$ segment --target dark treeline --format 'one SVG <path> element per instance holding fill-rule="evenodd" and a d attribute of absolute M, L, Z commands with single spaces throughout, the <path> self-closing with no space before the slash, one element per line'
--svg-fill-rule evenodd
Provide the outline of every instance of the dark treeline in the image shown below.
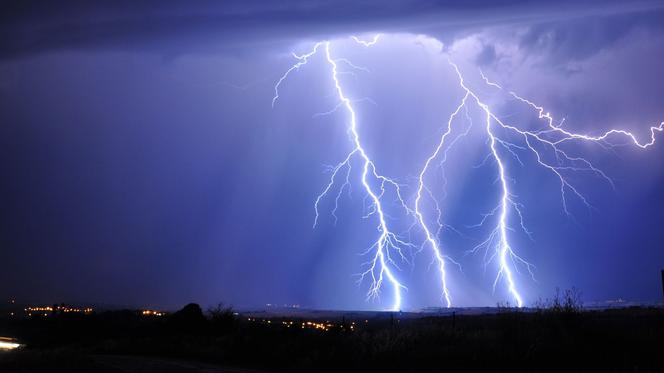
<path fill-rule="evenodd" d="M 190 304 L 180 311 L 164 317 L 144 317 L 134 311 L 116 311 L 85 315 L 58 315 L 17 320 L 1 320 L 0 329 L 17 337 L 28 345 L 23 350 L 0 354 L 0 372 L 50 372 L 54 371 L 83 372 L 95 371 L 93 357 L 103 355 L 144 356 L 199 361 L 212 364 L 278 371 L 318 372 L 323 371 L 447 371 L 462 372 L 495 371 L 524 372 L 545 371 L 664 372 L 664 308 L 634 308 L 599 311 L 582 311 L 574 307 L 548 308 L 529 313 L 507 308 L 496 314 L 403 319 L 386 317 L 369 321 L 359 320 L 352 330 L 348 326 L 354 320 L 344 320 L 345 324 L 327 331 L 285 326 L 282 319 L 271 319 L 271 323 L 250 321 L 247 317 L 237 316 L 228 308 L 219 307 L 204 313 L 198 305 Z"/>

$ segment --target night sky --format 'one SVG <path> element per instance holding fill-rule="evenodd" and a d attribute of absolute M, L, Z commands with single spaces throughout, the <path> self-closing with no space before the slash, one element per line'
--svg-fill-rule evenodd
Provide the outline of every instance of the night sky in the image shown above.
<path fill-rule="evenodd" d="M 597 134 L 613 128 L 627 129 L 646 142 L 651 128 L 664 120 L 664 2 L 472 0 L 467 2 L 414 0 L 362 1 L 238 1 L 141 1 L 2 2 L 0 12 L 0 297 L 47 303 L 64 301 L 139 306 L 177 307 L 192 300 L 206 305 L 222 302 L 244 308 L 273 303 L 336 309 L 385 309 L 392 293 L 386 289 L 379 300 L 365 300 L 368 282 L 355 283 L 367 257 L 360 255 L 375 240 L 376 229 L 357 179 L 340 200 L 336 225 L 331 213 L 335 198 L 323 200 L 318 226 L 313 230 L 314 201 L 329 180 L 328 166 L 343 160 L 349 149 L 345 113 L 315 116 L 337 105 L 324 57 L 317 56 L 282 85 L 278 103 L 271 107 L 275 83 L 295 61 L 290 52 L 305 53 L 319 40 L 332 40 L 337 54 L 369 69 L 341 78 L 354 101 L 365 146 L 383 173 L 403 181 L 411 203 L 415 177 L 440 136 L 442 127 L 462 95 L 453 72 L 440 56 L 451 57 L 479 88 L 479 68 L 492 80 L 540 104 L 576 132 Z M 552 295 L 555 288 L 579 288 L 585 301 L 624 299 L 639 302 L 661 301 L 660 270 L 664 265 L 664 133 L 646 150 L 629 145 L 624 136 L 612 138 L 614 147 L 580 143 L 567 149 L 592 161 L 614 180 L 615 187 L 588 172 L 569 173 L 570 179 L 594 207 L 589 209 L 569 195 L 570 217 L 563 212 L 558 180 L 524 156 L 524 166 L 510 158 L 511 178 L 533 240 L 518 231 L 512 232 L 516 252 L 535 266 L 533 281 L 522 268 L 516 275 L 527 305 Z M 476 167 L 487 154 L 486 140 L 472 133 L 450 153 L 445 170 L 447 190 L 438 182 L 435 192 L 454 231 L 445 229 L 440 236 L 447 253 L 463 267 L 449 266 L 450 285 L 457 306 L 495 305 L 510 298 L 500 285 L 492 292 L 496 263 L 484 264 L 483 253 L 466 253 L 486 238 L 487 230 L 472 228 L 496 203 L 495 164 Z M 404 310 L 442 305 L 430 254 L 424 250 L 394 273 L 410 288 L 404 295 Z M 487 103 L 502 117 L 537 126 L 537 114 L 501 95 Z M 383 34 L 374 47 L 365 48 L 348 41 L 350 35 L 369 36 Z M 408 223 L 394 223 L 404 232 Z"/>

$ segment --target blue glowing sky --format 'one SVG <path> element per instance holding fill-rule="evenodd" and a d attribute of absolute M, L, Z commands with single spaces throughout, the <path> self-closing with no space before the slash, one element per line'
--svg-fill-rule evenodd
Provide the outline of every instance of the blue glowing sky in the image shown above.
<path fill-rule="evenodd" d="M 330 214 L 334 198 L 322 201 L 319 225 L 313 230 L 314 201 L 329 180 L 327 166 L 340 162 L 350 149 L 344 112 L 316 117 L 338 104 L 324 56 L 316 56 L 281 87 L 278 104 L 271 106 L 275 83 L 295 61 L 290 52 L 305 53 L 318 40 L 331 40 L 336 54 L 370 70 L 342 77 L 345 89 L 356 102 L 359 131 L 380 171 L 403 182 L 411 199 L 418 171 L 439 140 L 443 126 L 463 94 L 444 56 L 454 59 L 479 91 L 490 91 L 480 79 L 479 68 L 492 80 L 540 104 L 579 133 L 602 133 L 613 128 L 627 129 L 646 142 L 650 127 L 664 121 L 664 25 L 664 8 L 660 2 L 579 2 L 471 1 L 462 6 L 446 2 L 392 0 L 378 4 L 370 1 L 200 2 L 193 8 L 183 2 L 101 3 L 74 1 L 39 6 L 26 2 L 10 2 L 0 17 L 0 49 L 0 212 L 0 296 L 49 302 L 75 301 L 172 307 L 191 301 L 251 306 L 272 303 L 336 309 L 384 309 L 390 302 L 389 290 L 379 300 L 365 301 L 368 283 L 355 284 L 366 258 L 360 254 L 375 240 L 376 221 L 369 217 L 358 179 L 340 200 L 337 223 Z M 612 150 L 588 143 L 570 147 L 608 173 L 616 188 L 588 173 L 570 174 L 570 179 L 595 208 L 589 209 L 571 196 L 568 201 L 571 218 L 563 211 L 557 179 L 541 168 L 510 161 L 511 178 L 533 240 L 515 231 L 512 237 L 517 252 L 535 266 L 535 282 L 524 273 L 517 275 L 526 305 L 550 296 L 555 288 L 580 288 L 584 301 L 622 299 L 646 302 L 662 300 L 658 272 L 664 265 L 664 167 L 664 134 L 646 151 L 626 144 L 625 138 L 616 137 Z M 486 139 L 473 130 L 450 153 L 445 170 L 448 181 L 446 195 L 439 183 L 434 187 L 449 224 L 461 232 L 444 231 L 439 239 L 463 270 L 450 266 L 449 285 L 458 306 L 494 305 L 510 298 L 501 286 L 491 289 L 497 268 L 493 262 L 484 267 L 482 254 L 465 254 L 487 236 L 487 229 L 468 228 L 494 207 L 498 193 L 494 164 L 477 167 L 487 155 Z M 395 273 L 409 289 L 404 295 L 403 309 L 442 305 L 430 254 L 424 251 Z M 529 126 L 537 126 L 537 114 L 499 93 L 487 99 L 496 115 Z M 383 34 L 372 48 L 357 46 L 347 36 Z M 404 232 L 409 224 L 390 206 L 396 228 Z M 475 124 L 481 121 L 478 109 L 469 110 Z"/>

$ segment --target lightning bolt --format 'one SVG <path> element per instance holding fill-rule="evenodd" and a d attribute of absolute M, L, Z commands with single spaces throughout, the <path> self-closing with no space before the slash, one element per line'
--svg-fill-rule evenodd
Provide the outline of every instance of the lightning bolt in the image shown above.
<path fill-rule="evenodd" d="M 656 134 L 664 131 L 664 122 L 650 128 L 650 139 L 641 142 L 632 132 L 621 129 L 612 129 L 598 135 L 591 135 L 576 133 L 563 128 L 564 120 L 556 123 L 553 116 L 541 106 L 491 81 L 480 71 L 480 76 L 487 87 L 504 92 L 536 113 L 539 119 L 546 123 L 544 129 L 534 130 L 523 129 L 500 118 L 466 81 L 459 67 L 447 56 L 448 65 L 454 71 L 463 94 L 455 109 L 447 119 L 437 145 L 426 159 L 418 173 L 414 207 L 410 208 L 402 192 L 402 185 L 392 178 L 380 174 L 372 158 L 366 151 L 358 131 L 357 115 L 352 102 L 344 88 L 339 75 L 351 73 L 342 69 L 342 65 L 357 71 L 370 72 L 365 68 L 354 65 L 349 59 L 333 56 L 330 40 L 316 43 L 310 51 L 302 55 L 292 54 L 296 61 L 278 80 L 274 87 L 273 108 L 279 97 L 279 89 L 288 76 L 310 62 L 322 49 L 338 103 L 332 110 L 314 116 L 329 115 L 341 109 L 347 114 L 347 128 L 351 149 L 341 161 L 330 168 L 330 179 L 314 202 L 314 228 L 319 222 L 321 201 L 336 191 L 331 215 L 337 220 L 336 212 L 343 192 L 350 188 L 350 175 L 354 171 L 353 164 L 359 162 L 362 188 L 370 203 L 369 217 L 376 216 L 378 236 L 364 253 L 372 257 L 365 265 L 365 271 L 359 274 L 360 282 L 368 277 L 372 280 L 367 294 L 368 298 L 376 298 L 387 281 L 393 292 L 391 310 L 400 310 L 402 305 L 402 291 L 407 289 L 396 277 L 395 270 L 399 270 L 399 261 L 409 263 L 405 251 L 417 247 L 397 234 L 388 225 L 383 200 L 387 194 L 393 195 L 407 216 L 414 218 L 412 227 L 419 226 L 423 233 L 424 241 L 421 247 L 428 247 L 438 270 L 442 298 L 447 307 L 453 306 L 446 271 L 447 262 L 459 265 L 445 254 L 440 239 L 444 217 L 443 211 L 427 183 L 427 176 L 440 158 L 438 165 L 442 170 L 450 150 L 460 138 L 469 133 L 472 120 L 468 111 L 471 104 L 480 109 L 484 119 L 483 133 L 486 137 L 489 153 L 480 166 L 490 161 L 494 163 L 500 192 L 496 207 L 486 214 L 475 227 L 482 226 L 495 217 L 495 222 L 487 238 L 468 251 L 473 252 L 484 249 L 484 266 L 496 260 L 499 268 L 493 283 L 494 292 L 501 279 L 516 306 L 523 307 L 524 299 L 517 284 L 515 273 L 519 273 L 519 267 L 525 267 L 534 281 L 533 266 L 517 254 L 510 236 L 516 226 L 532 239 L 531 233 L 526 226 L 521 204 L 512 190 L 509 157 L 524 167 L 524 153 L 538 166 L 550 172 L 559 182 L 562 209 L 569 217 L 568 199 L 574 197 L 591 209 L 588 199 L 568 179 L 568 174 L 575 172 L 588 172 L 604 180 L 613 187 L 613 181 L 607 174 L 585 158 L 572 155 L 560 146 L 564 143 L 578 141 L 594 142 L 604 147 L 614 145 L 608 141 L 613 137 L 624 136 L 639 149 L 645 149 L 655 144 Z M 470 124 L 466 131 L 451 140 L 454 124 L 463 109 Z M 437 229 L 429 222 L 424 210 L 425 202 L 431 203 L 435 212 Z M 362 47 L 371 47 L 378 42 L 380 34 L 367 41 L 351 35 L 353 41 Z M 520 141 L 507 140 L 503 134 L 509 134 Z M 448 180 L 443 176 L 444 187 Z"/>
<path fill-rule="evenodd" d="M 362 166 L 360 175 L 362 186 L 371 203 L 371 210 L 367 216 L 376 215 L 378 222 L 377 228 L 378 237 L 370 247 L 366 250 L 364 254 L 373 254 L 371 259 L 366 263 L 366 270 L 359 275 L 361 281 L 366 277 L 371 277 L 371 284 L 367 293 L 368 298 L 378 297 L 385 281 L 389 282 L 393 292 L 393 297 L 391 310 L 396 311 L 401 310 L 402 300 L 401 291 L 407 289 L 397 278 L 394 273 L 394 269 L 400 269 L 395 257 L 402 261 L 409 262 L 403 250 L 414 246 L 393 232 L 388 225 L 382 199 L 385 195 L 388 187 L 392 189 L 398 201 L 408 214 L 413 214 L 402 195 L 401 185 L 394 180 L 379 173 L 374 162 L 364 148 L 358 130 L 357 117 L 352 102 L 345 92 L 339 76 L 342 73 L 338 64 L 343 63 L 353 68 L 359 69 L 345 58 L 333 58 L 331 50 L 331 45 L 329 41 L 316 43 L 311 51 L 302 55 L 292 54 L 298 61 L 287 70 L 276 83 L 274 91 L 273 104 L 279 99 L 279 87 L 287 78 L 289 74 L 308 63 L 310 58 L 316 54 L 322 46 L 339 103 L 332 111 L 322 114 L 327 114 L 343 107 L 348 115 L 348 124 L 347 129 L 352 146 L 351 150 L 342 161 L 332 167 L 329 182 L 317 197 L 314 204 L 315 214 L 314 227 L 318 224 L 319 216 L 319 204 L 332 190 L 335 186 L 339 173 L 346 171 L 344 181 L 335 199 L 335 207 L 332 213 L 336 220 L 336 212 L 340 195 L 349 184 L 349 176 L 352 170 L 352 158 L 359 158 Z M 366 47 L 374 45 L 380 36 L 376 36 L 372 41 L 368 42 L 352 37 L 355 42 Z"/>
<path fill-rule="evenodd" d="M 602 143 L 612 135 L 622 135 L 628 137 L 635 146 L 644 149 L 655 144 L 655 133 L 664 131 L 664 121 L 658 126 L 650 127 L 650 141 L 640 142 L 632 132 L 615 128 L 597 136 L 574 133 L 561 128 L 563 121 L 556 125 L 553 116 L 543 108 L 513 92 L 509 92 L 512 97 L 537 111 L 538 118 L 546 121 L 548 128 L 538 131 L 532 131 L 521 129 L 500 119 L 480 97 L 468 87 L 458 66 L 448 59 L 448 63 L 455 70 L 459 84 L 465 93 L 462 102 L 453 115 L 457 114 L 461 106 L 465 105 L 469 96 L 485 114 L 486 134 L 489 140 L 490 154 L 497 166 L 501 190 L 500 204 L 490 213 L 485 215 L 480 225 L 484 224 L 488 217 L 498 214 L 497 224 L 487 239 L 471 250 L 471 252 L 483 247 L 487 249 L 494 248 L 494 253 L 490 256 L 489 261 L 498 256 L 499 270 L 493 285 L 494 289 L 501 278 L 505 279 L 507 289 L 518 307 L 523 307 L 523 299 L 517 287 L 512 269 L 519 263 L 525 266 L 533 279 L 532 265 L 516 254 L 510 241 L 508 232 L 513 230 L 509 223 L 510 216 L 518 217 L 520 228 L 530 237 L 530 232 L 526 229 L 521 208 L 509 186 L 509 177 L 506 162 L 498 148 L 504 149 L 522 165 L 524 164 L 516 151 L 528 151 L 533 155 L 537 164 L 552 173 L 559 180 L 563 211 L 569 216 L 566 192 L 570 192 L 588 207 L 592 207 L 588 201 L 566 177 L 565 172 L 588 171 L 604 179 L 613 187 L 615 183 L 602 171 L 585 158 L 572 156 L 558 146 L 564 142 L 578 140 Z M 525 145 L 521 146 L 500 138 L 494 130 L 495 126 L 521 137 Z M 555 154 L 556 162 L 547 161 L 541 150 L 536 145 L 549 149 Z M 491 81 L 480 71 L 483 81 L 489 86 L 502 90 L 502 86 Z"/>
<path fill-rule="evenodd" d="M 377 43 L 381 35 L 382 34 L 376 34 L 373 38 L 372 40 L 368 41 L 363 40 L 359 38 L 356 36 L 351 36 L 352 39 L 357 43 L 362 45 L 366 47 L 368 47 L 372 46 Z"/>
<path fill-rule="evenodd" d="M 444 146 L 445 141 L 452 131 L 452 123 L 461 110 L 466 104 L 469 94 L 466 93 L 458 106 L 448 119 L 446 128 L 435 150 L 427 159 L 418 177 L 418 187 L 415 202 L 415 213 L 426 238 L 428 244 L 432 250 L 434 255 L 434 259 L 438 266 L 443 295 L 443 297 L 448 308 L 451 307 L 452 303 L 448 288 L 446 279 L 445 260 L 438 240 L 432 233 L 426 222 L 422 210 L 421 203 L 424 189 L 426 188 L 424 179 L 425 175 L 429 169 L 430 164 L 437 158 Z M 436 201 L 435 206 L 440 221 L 442 213 Z"/>

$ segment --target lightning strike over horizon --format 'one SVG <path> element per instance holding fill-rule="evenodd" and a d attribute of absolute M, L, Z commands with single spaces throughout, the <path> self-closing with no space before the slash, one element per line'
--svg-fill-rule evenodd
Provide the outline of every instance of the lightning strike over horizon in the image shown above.
<path fill-rule="evenodd" d="M 497 165 L 501 191 L 500 204 L 490 213 L 485 215 L 479 225 L 483 225 L 488 217 L 498 214 L 498 223 L 487 239 L 473 248 L 471 252 L 483 247 L 488 250 L 494 246 L 495 252 L 490 256 L 489 261 L 498 255 L 499 263 L 499 270 L 493 284 L 494 290 L 499 280 L 504 276 L 509 292 L 519 308 L 523 306 L 523 298 L 518 290 L 509 261 L 516 270 L 518 264 L 524 265 L 533 279 L 532 265 L 515 253 L 508 237 L 508 231 L 512 230 L 508 221 L 511 212 L 519 219 L 520 227 L 530 238 L 530 232 L 526 229 L 520 205 L 514 198 L 514 194 L 510 191 L 506 164 L 499 151 L 497 145 L 501 146 L 523 166 L 522 160 L 515 151 L 529 151 L 535 157 L 537 164 L 552 172 L 559 180 L 563 210 L 569 216 L 566 191 L 570 191 L 589 208 L 592 207 L 584 196 L 567 179 L 563 173 L 567 171 L 574 172 L 581 171 L 590 172 L 605 180 L 615 189 L 614 182 L 601 170 L 584 158 L 572 156 L 557 146 L 564 142 L 574 140 L 601 142 L 614 133 L 629 137 L 637 147 L 644 149 L 655 143 L 655 133 L 664 131 L 664 121 L 658 126 L 650 127 L 650 142 L 640 143 L 630 131 L 612 129 L 598 136 L 573 133 L 560 128 L 563 122 L 556 126 L 553 117 L 541 107 L 513 92 L 509 95 L 537 111 L 538 118 L 546 120 L 548 129 L 539 131 L 532 131 L 520 129 L 514 125 L 507 124 L 491 111 L 488 105 L 481 100 L 479 96 L 468 87 L 458 66 L 448 59 L 448 63 L 453 67 L 459 80 L 459 84 L 466 94 L 461 102 L 464 106 L 469 95 L 473 98 L 477 105 L 486 114 L 486 133 L 489 139 L 490 155 Z M 521 146 L 502 139 L 493 132 L 492 127 L 494 123 L 501 128 L 522 137 L 525 145 Z M 543 155 L 533 144 L 547 145 L 555 155 L 556 163 L 548 162 Z M 502 90 L 502 86 L 491 81 L 480 71 L 481 78 L 489 86 Z M 546 139 L 547 134 L 560 135 L 558 139 Z"/>
<path fill-rule="evenodd" d="M 531 233 L 526 227 L 522 204 L 511 188 L 513 181 L 510 170 L 510 157 L 522 167 L 529 160 L 550 173 L 559 183 L 562 209 L 567 216 L 571 216 L 568 205 L 569 197 L 575 197 L 589 209 L 593 208 L 589 201 L 568 178 L 569 173 L 586 172 L 602 179 L 615 189 L 613 180 L 592 162 L 560 147 L 564 143 L 575 141 L 594 142 L 603 147 L 614 146 L 608 140 L 613 136 L 625 136 L 639 149 L 646 149 L 655 143 L 656 134 L 664 131 L 664 122 L 650 128 L 650 140 L 641 143 L 632 132 L 621 129 L 611 129 L 597 136 L 575 133 L 563 128 L 564 120 L 554 124 L 554 117 L 542 107 L 512 91 L 507 93 L 515 100 L 533 110 L 539 121 L 545 121 L 545 128 L 537 130 L 524 129 L 501 118 L 465 79 L 460 68 L 444 51 L 440 54 L 454 72 L 462 95 L 451 114 L 447 118 L 437 145 L 424 161 L 417 174 L 415 192 L 412 198 L 412 208 L 404 196 L 401 184 L 394 179 L 379 173 L 374 160 L 367 152 L 358 131 L 357 115 L 353 103 L 343 85 L 339 75 L 350 72 L 341 70 L 341 65 L 357 71 L 370 72 L 365 68 L 356 65 L 346 58 L 333 56 L 331 41 L 317 42 L 310 51 L 301 55 L 292 54 L 297 61 L 278 80 L 274 87 L 273 107 L 279 98 L 279 88 L 291 73 L 306 65 L 322 50 L 338 102 L 332 110 L 314 116 L 325 116 L 342 109 L 346 112 L 347 131 L 352 147 L 342 160 L 330 168 L 329 180 L 314 202 L 314 228 L 319 222 L 321 201 L 336 191 L 331 215 L 335 220 L 340 197 L 349 187 L 354 162 L 360 162 L 360 177 L 363 191 L 370 201 L 370 209 L 365 218 L 376 216 L 378 237 L 364 253 L 373 255 L 360 275 L 360 282 L 367 277 L 372 278 L 367 298 L 377 297 L 386 281 L 393 290 L 392 310 L 400 310 L 402 306 L 402 289 L 408 289 L 395 275 L 395 271 L 400 269 L 399 262 L 410 263 L 405 252 L 417 246 L 401 237 L 388 225 L 383 199 L 388 194 L 393 195 L 407 217 L 414 219 L 411 227 L 419 226 L 423 234 L 421 248 L 428 247 L 438 271 L 442 300 L 447 307 L 452 307 L 453 303 L 445 264 L 449 262 L 459 265 L 445 251 L 441 242 L 442 230 L 446 225 L 443 211 L 427 182 L 427 177 L 436 165 L 442 170 L 448 157 L 448 153 L 458 140 L 468 134 L 472 126 L 469 106 L 477 107 L 483 115 L 484 125 L 481 132 L 488 146 L 488 154 L 480 166 L 493 162 L 500 194 L 497 204 L 475 227 L 484 226 L 491 218 L 496 220 L 487 238 L 467 251 L 473 253 L 483 249 L 485 267 L 496 259 L 498 268 L 493 284 L 493 292 L 502 279 L 507 292 L 517 307 L 524 307 L 524 297 L 520 290 L 515 273 L 520 273 L 519 267 L 524 267 L 534 281 L 533 265 L 517 254 L 510 236 L 518 228 L 532 239 Z M 470 124 L 464 132 L 454 137 L 455 124 L 463 109 Z M 358 45 L 369 48 L 378 42 L 380 34 L 368 41 L 353 36 L 349 37 Z M 506 92 L 500 84 L 490 81 L 480 69 L 479 73 L 485 85 L 500 92 Z M 425 204 L 435 212 L 435 219 L 428 217 L 425 212 Z M 449 181 L 443 175 L 443 187 Z M 518 141 L 503 136 L 507 133 Z"/>
<path fill-rule="evenodd" d="M 421 209 L 422 193 L 425 187 L 424 177 L 431 163 L 440 153 L 445 143 L 445 141 L 452 131 L 452 122 L 465 105 L 470 94 L 466 94 L 448 120 L 447 125 L 438 145 L 433 153 L 426 161 L 424 166 L 419 174 L 418 181 L 418 187 L 415 202 L 415 213 L 418 219 L 419 223 L 425 234 L 427 243 L 431 248 L 440 273 L 440 278 L 443 295 L 447 308 L 451 307 L 452 302 L 447 285 L 445 262 L 445 258 L 442 253 L 438 239 L 433 235 L 424 219 L 424 217 Z M 442 213 L 436 201 L 435 207 L 439 217 L 438 221 L 440 222 Z"/>
<path fill-rule="evenodd" d="M 396 277 L 391 266 L 398 270 L 400 267 L 393 256 L 397 255 L 400 260 L 408 262 L 403 250 L 414 247 L 411 243 L 405 241 L 390 229 L 387 222 L 382 200 L 388 186 L 394 189 L 396 197 L 408 215 L 412 213 L 401 194 L 401 185 L 394 180 L 378 173 L 374 162 L 367 153 L 363 146 L 357 128 L 357 122 L 356 113 L 351 101 L 345 92 L 339 77 L 340 72 L 338 63 L 342 62 L 353 68 L 358 68 L 344 58 L 332 58 L 331 41 L 318 42 L 309 53 L 300 56 L 292 54 L 299 61 L 288 69 L 275 86 L 274 104 L 279 97 L 279 85 L 287 78 L 290 73 L 304 65 L 317 53 L 319 48 L 323 46 L 325 59 L 330 68 L 330 73 L 339 103 L 331 112 L 343 107 L 349 115 L 347 129 L 353 147 L 343 160 L 331 169 L 330 181 L 316 199 L 314 206 L 315 211 L 314 228 L 319 220 L 319 204 L 322 199 L 327 196 L 336 183 L 337 175 L 342 169 L 346 170 L 345 182 L 340 188 L 335 200 L 335 207 L 331 214 L 336 218 L 335 213 L 340 195 L 349 184 L 349 175 L 352 169 L 351 160 L 358 156 L 362 164 L 361 181 L 364 190 L 371 200 L 371 210 L 366 217 L 376 215 L 378 219 L 377 229 L 379 236 L 364 253 L 373 253 L 372 259 L 365 263 L 368 268 L 359 275 L 361 282 L 367 275 L 372 279 L 368 292 L 368 298 L 378 297 L 385 280 L 389 282 L 393 291 L 393 298 L 391 310 L 396 311 L 401 309 L 402 301 L 401 290 L 406 288 Z M 378 35 L 370 42 L 366 42 L 354 37 L 351 38 L 357 43 L 366 47 L 374 45 L 378 40 Z M 377 182 L 377 187 L 371 184 Z"/>

